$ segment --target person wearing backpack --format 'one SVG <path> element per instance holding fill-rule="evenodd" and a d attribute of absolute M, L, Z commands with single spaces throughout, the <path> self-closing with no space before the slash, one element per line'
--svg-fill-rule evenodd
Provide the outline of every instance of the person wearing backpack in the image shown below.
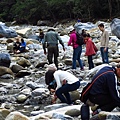
<path fill-rule="evenodd" d="M 75 42 L 77 41 L 77 37 L 76 32 L 74 27 L 71 27 L 70 32 L 70 38 L 68 42 L 68 46 L 72 46 L 73 48 L 73 56 L 72 60 L 73 58 L 72 65 L 72 69 L 76 69 L 76 59 L 78 61 L 80 68 L 80 70 L 84 70 L 83 64 L 80 58 L 82 51 L 82 45 L 79 45 Z"/>
<path fill-rule="evenodd" d="M 94 64 L 92 58 L 92 56 L 96 54 L 95 50 L 94 49 L 93 43 L 90 37 L 90 34 L 86 33 L 87 34 L 83 34 L 83 37 L 86 45 L 86 49 L 85 56 L 88 56 L 88 58 L 89 70 L 93 68 L 94 68 Z"/>

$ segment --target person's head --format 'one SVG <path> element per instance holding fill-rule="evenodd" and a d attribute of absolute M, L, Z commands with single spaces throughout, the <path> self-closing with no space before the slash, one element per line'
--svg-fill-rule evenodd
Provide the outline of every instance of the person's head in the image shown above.
<path fill-rule="evenodd" d="M 55 70 L 48 70 L 45 74 L 45 82 L 48 86 L 48 88 L 49 90 L 54 89 L 56 89 L 57 84 L 56 83 L 55 79 L 54 78 L 54 74 Z"/>
<path fill-rule="evenodd" d="M 84 33 L 83 36 L 85 42 L 87 42 L 87 41 L 90 36 L 90 34 L 88 33 Z"/>
<path fill-rule="evenodd" d="M 104 29 L 104 24 L 102 23 L 101 22 L 98 26 L 101 31 L 105 30 Z"/>
<path fill-rule="evenodd" d="M 22 37 L 21 40 L 22 44 L 24 41 L 24 39 Z"/>
<path fill-rule="evenodd" d="M 16 40 L 16 42 L 20 42 L 19 37 L 17 37 Z"/>
<path fill-rule="evenodd" d="M 74 30 L 75 32 L 75 29 L 72 25 L 69 29 L 69 33 L 68 31 L 69 34 L 73 32 Z"/>
<path fill-rule="evenodd" d="M 50 29 L 49 28 L 47 32 L 52 31 L 56 32 L 55 31 L 55 29 L 51 28 Z"/>
<path fill-rule="evenodd" d="M 53 75 L 55 71 L 56 70 L 48 70 L 45 74 L 45 82 L 48 86 L 54 79 L 54 75 Z"/>
<path fill-rule="evenodd" d="M 82 34 L 85 34 L 86 32 L 86 30 L 84 29 L 82 29 Z"/>
<path fill-rule="evenodd" d="M 81 22 L 82 21 L 78 18 L 77 22 Z"/>

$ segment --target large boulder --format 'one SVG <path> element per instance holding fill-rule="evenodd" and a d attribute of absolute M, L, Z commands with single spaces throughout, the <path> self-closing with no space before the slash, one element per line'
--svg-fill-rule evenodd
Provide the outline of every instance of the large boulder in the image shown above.
<path fill-rule="evenodd" d="M 0 35 L 1 37 L 5 37 L 10 38 L 17 37 L 17 35 L 16 31 L 9 27 L 5 26 L 5 24 L 0 24 Z"/>
<path fill-rule="evenodd" d="M 0 66 L 2 66 L 9 67 L 11 62 L 11 59 L 9 54 L 7 53 L 0 53 Z"/>
<path fill-rule="evenodd" d="M 7 120 L 29 120 L 29 118 L 21 113 L 16 111 L 12 112 L 4 119 Z"/>
<path fill-rule="evenodd" d="M 116 18 L 114 18 L 110 24 L 111 30 L 112 33 L 119 38 L 120 38 L 120 19 Z"/>

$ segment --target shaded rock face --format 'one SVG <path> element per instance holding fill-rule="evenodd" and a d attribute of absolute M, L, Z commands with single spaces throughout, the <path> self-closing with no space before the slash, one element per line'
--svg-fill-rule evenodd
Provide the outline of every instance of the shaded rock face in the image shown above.
<path fill-rule="evenodd" d="M 11 69 L 6 67 L 0 66 L 0 76 L 7 74 L 9 74 L 14 76 L 14 75 Z"/>
<path fill-rule="evenodd" d="M 52 23 L 50 21 L 46 20 L 42 21 L 43 20 L 39 20 L 37 23 L 38 26 L 50 26 Z"/>
<path fill-rule="evenodd" d="M 0 66 L 2 66 L 9 67 L 11 62 L 10 55 L 7 53 L 0 53 Z"/>
<path fill-rule="evenodd" d="M 111 32 L 115 35 L 120 39 L 120 19 L 116 18 L 114 18 L 111 23 L 110 25 L 111 27 Z"/>
<path fill-rule="evenodd" d="M 23 67 L 27 67 L 31 65 L 30 61 L 24 58 L 22 58 L 16 63 Z"/>
<path fill-rule="evenodd" d="M 25 68 L 19 65 L 13 65 L 12 64 L 11 69 L 14 73 L 17 73 L 21 70 L 25 70 Z"/>

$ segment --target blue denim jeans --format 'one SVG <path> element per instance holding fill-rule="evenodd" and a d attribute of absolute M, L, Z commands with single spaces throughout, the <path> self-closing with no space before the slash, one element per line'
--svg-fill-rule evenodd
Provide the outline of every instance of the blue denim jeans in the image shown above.
<path fill-rule="evenodd" d="M 56 90 L 56 96 L 60 99 L 62 103 L 72 104 L 72 102 L 69 92 L 76 90 L 80 87 L 80 82 L 78 81 L 72 84 L 64 84 L 63 86 Z M 63 94 L 64 94 L 64 95 L 63 96 Z"/>
<path fill-rule="evenodd" d="M 108 56 L 108 47 L 105 53 L 104 50 L 105 47 L 101 47 L 100 49 L 101 53 L 101 55 L 103 63 L 109 63 Z"/>
<path fill-rule="evenodd" d="M 73 58 L 72 69 L 76 69 L 76 60 L 77 60 L 81 69 L 83 69 L 83 65 L 81 59 L 80 58 L 82 51 L 82 46 L 78 46 L 77 48 L 74 48 L 73 53 Z"/>

